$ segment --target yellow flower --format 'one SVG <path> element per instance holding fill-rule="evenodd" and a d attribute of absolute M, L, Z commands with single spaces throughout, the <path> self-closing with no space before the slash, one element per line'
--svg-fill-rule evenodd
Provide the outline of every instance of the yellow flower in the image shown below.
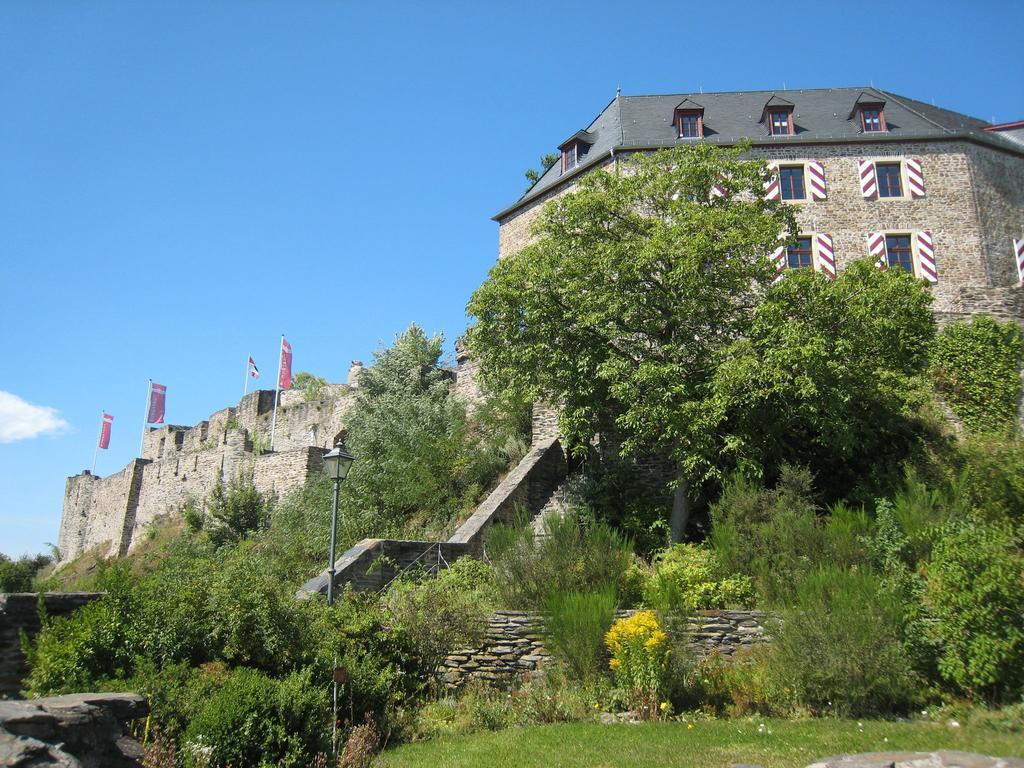
<path fill-rule="evenodd" d="M 689 729 L 687 730 L 692 730 L 694 726 L 693 725 L 692 723 L 689 723 L 687 727 Z"/>
<path fill-rule="evenodd" d="M 659 705 L 662 712 L 663 712 L 667 710 L 669 706 L 668 702 L 663 702 Z"/>

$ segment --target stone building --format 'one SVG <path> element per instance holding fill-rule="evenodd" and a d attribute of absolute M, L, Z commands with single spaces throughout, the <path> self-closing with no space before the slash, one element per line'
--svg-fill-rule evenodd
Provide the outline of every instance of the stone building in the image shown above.
<path fill-rule="evenodd" d="M 767 160 L 774 173 L 765 195 L 794 205 L 801 233 L 796 244 L 775 254 L 781 269 L 807 266 L 834 276 L 853 260 L 870 255 L 885 267 L 906 269 L 933 284 L 934 310 L 942 321 L 982 313 L 1024 321 L 1020 265 L 1015 250 L 1024 254 L 1024 122 L 998 125 L 873 88 L 838 88 L 773 92 L 688 93 L 644 96 L 618 96 L 586 127 L 559 144 L 560 158 L 520 199 L 494 216 L 499 225 L 499 258 L 515 252 L 529 242 L 529 228 L 546 201 L 571 189 L 580 176 L 595 168 L 618 169 L 629 154 L 700 142 L 729 146 L 744 138 L 752 142 L 751 157 Z"/>

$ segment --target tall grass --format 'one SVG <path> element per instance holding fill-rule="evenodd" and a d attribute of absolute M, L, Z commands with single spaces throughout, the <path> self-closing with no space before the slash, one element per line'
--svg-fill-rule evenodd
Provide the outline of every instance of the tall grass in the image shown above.
<path fill-rule="evenodd" d="M 603 654 L 603 638 L 613 622 L 617 599 L 614 587 L 607 587 L 598 591 L 588 593 L 580 592 L 554 593 L 548 596 L 544 606 L 544 629 L 546 649 L 564 665 L 568 675 L 575 680 L 589 681 L 601 673 Z"/>

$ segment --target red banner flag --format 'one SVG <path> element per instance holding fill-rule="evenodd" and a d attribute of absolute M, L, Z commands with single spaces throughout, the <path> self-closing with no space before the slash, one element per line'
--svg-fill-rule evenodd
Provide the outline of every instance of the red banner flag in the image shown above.
<path fill-rule="evenodd" d="M 150 402 L 147 420 L 147 424 L 164 424 L 165 411 L 166 386 L 150 382 Z"/>
<path fill-rule="evenodd" d="M 108 449 L 110 441 L 113 416 L 104 412 L 102 415 L 102 423 L 98 446 L 101 449 Z"/>
<path fill-rule="evenodd" d="M 291 387 L 292 381 L 292 349 L 290 343 L 282 337 L 282 342 L 280 360 L 280 372 L 278 385 L 279 389 L 287 389 Z"/>

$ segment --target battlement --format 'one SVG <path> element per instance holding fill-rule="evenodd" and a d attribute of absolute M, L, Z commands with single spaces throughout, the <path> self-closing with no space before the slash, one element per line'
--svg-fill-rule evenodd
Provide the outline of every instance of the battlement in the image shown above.
<path fill-rule="evenodd" d="M 147 527 L 162 517 L 181 514 L 188 502 L 202 503 L 219 481 L 227 482 L 238 476 L 248 476 L 262 495 L 278 497 L 303 485 L 309 477 L 321 471 L 323 454 L 343 435 L 345 416 L 353 402 L 363 364 L 354 361 L 347 384 L 326 384 L 311 399 L 305 391 L 294 389 L 280 392 L 273 453 L 269 451 L 275 392 L 263 389 L 246 394 L 235 406 L 221 409 L 194 426 L 166 425 L 145 430 L 141 456 L 117 473 L 102 478 L 85 471 L 67 479 L 58 544 L 61 561 L 67 561 L 95 548 L 101 556 L 125 555 L 144 535 Z M 455 393 L 469 400 L 479 398 L 475 364 L 463 356 L 457 369 L 450 372 Z"/>
<path fill-rule="evenodd" d="M 103 556 L 122 555 L 130 551 L 149 525 L 162 517 L 179 514 L 190 501 L 201 502 L 218 483 L 241 475 L 251 477 L 259 493 L 276 497 L 303 485 L 311 475 L 322 470 L 322 454 L 342 435 L 344 416 L 354 399 L 350 386 L 328 383 L 314 400 L 300 390 L 282 391 L 277 416 L 274 452 L 268 452 L 275 392 L 269 389 L 249 393 L 235 406 L 222 409 L 194 426 L 167 425 L 146 430 L 141 456 L 117 473 L 102 478 L 86 471 L 67 479 L 58 545 L 62 561 L 66 561 L 94 548 Z"/>

